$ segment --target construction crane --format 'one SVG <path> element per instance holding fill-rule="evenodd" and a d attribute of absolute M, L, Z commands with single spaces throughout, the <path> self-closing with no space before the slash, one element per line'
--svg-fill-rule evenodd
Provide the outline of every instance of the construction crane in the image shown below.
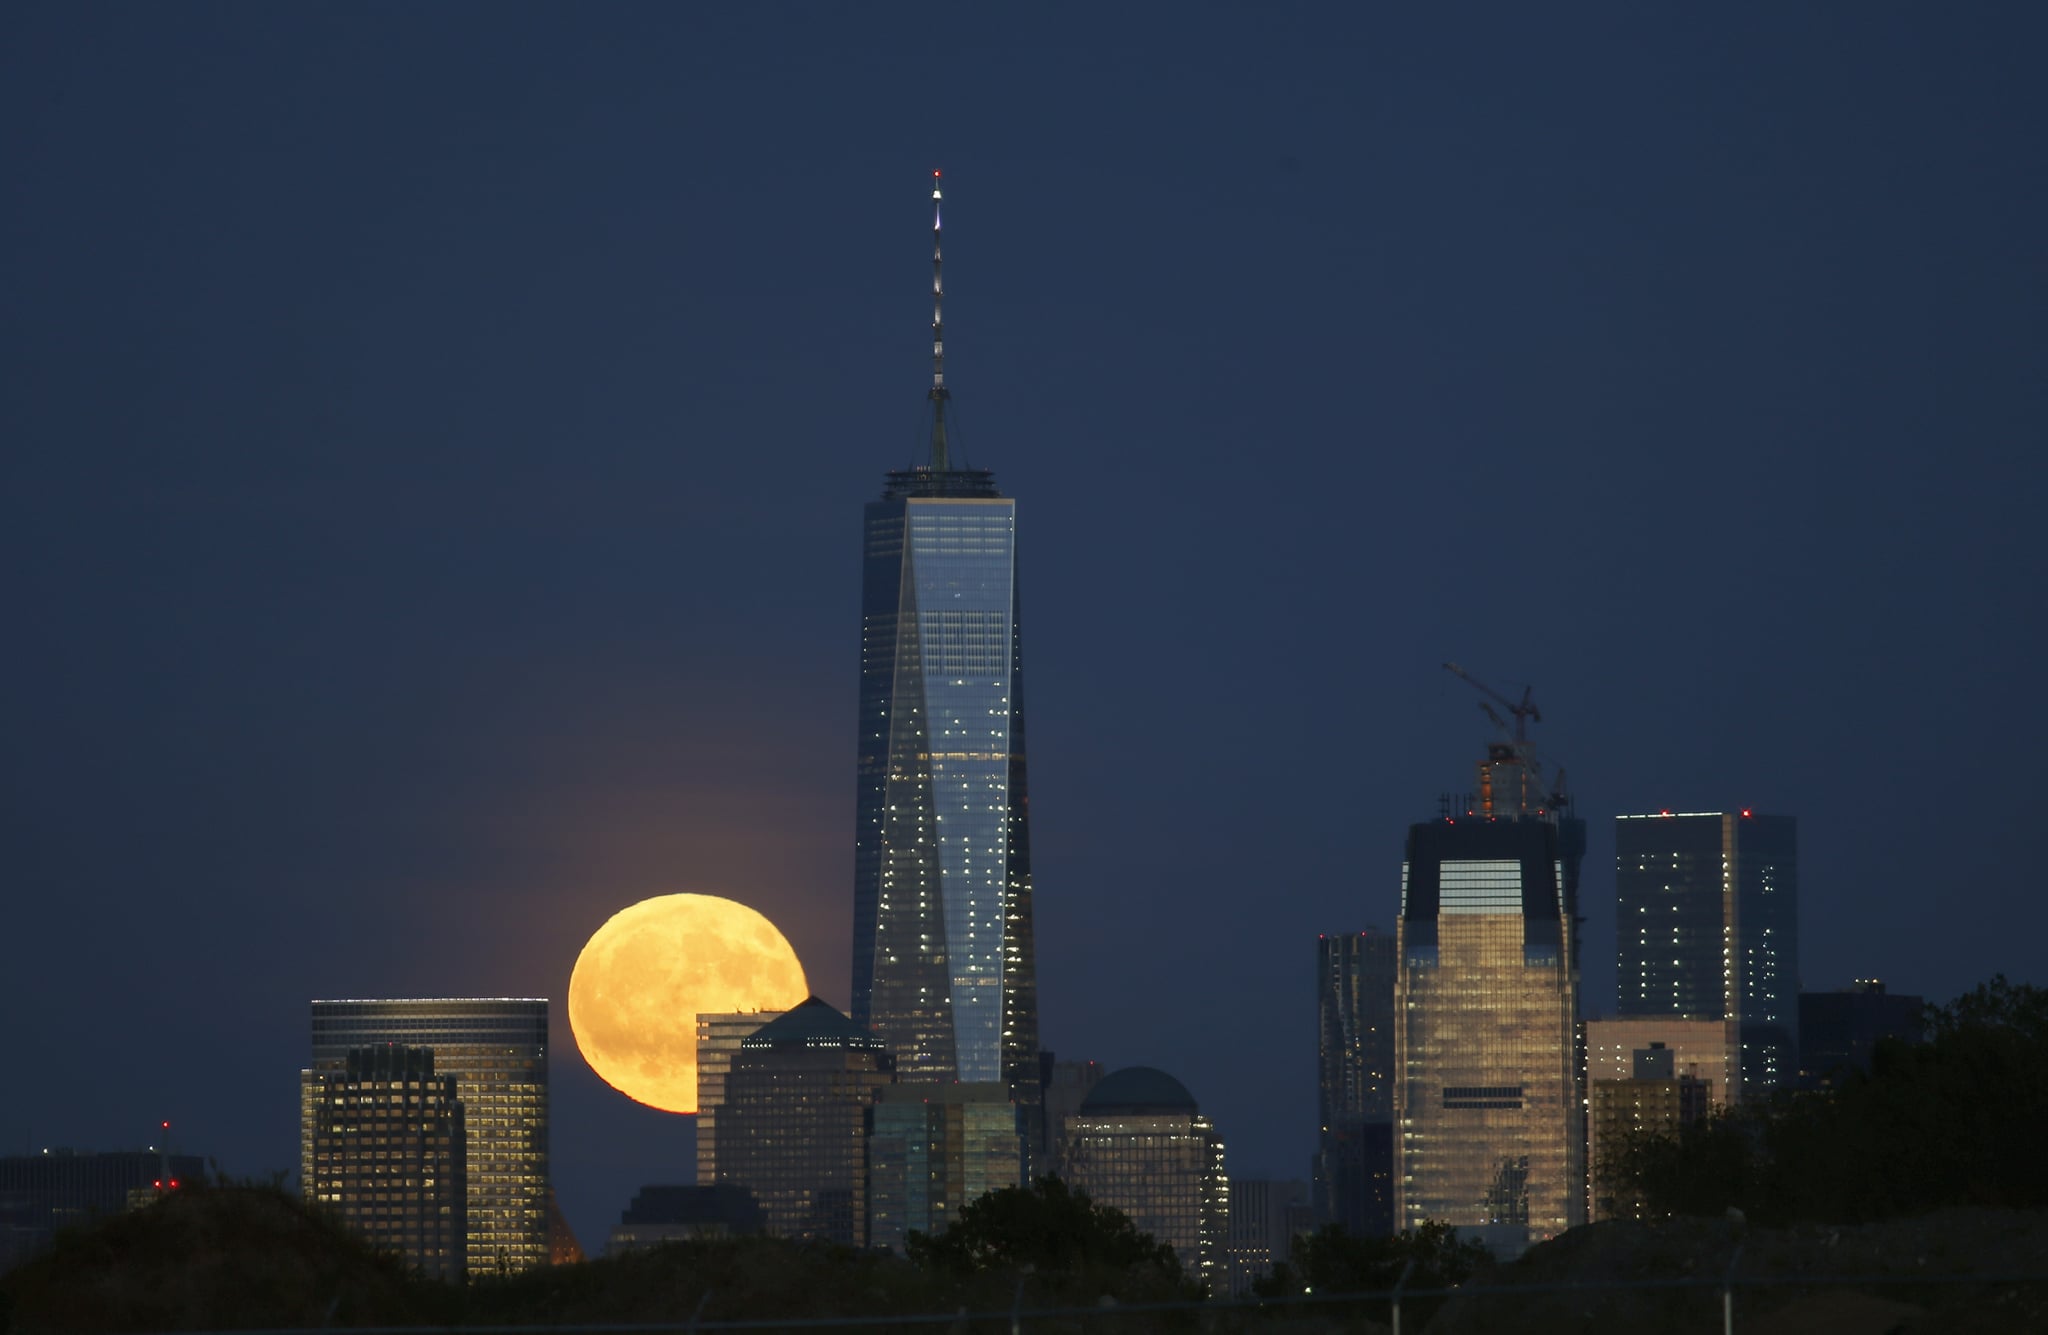
<path fill-rule="evenodd" d="M 1526 725 L 1529 721 L 1542 722 L 1542 716 L 1532 697 L 1533 688 L 1525 686 L 1522 701 L 1516 703 L 1492 687 L 1475 677 L 1456 663 L 1446 662 L 1443 667 L 1508 709 L 1516 721 L 1511 733 L 1518 746 L 1527 742 Z M 1481 708 L 1504 731 L 1510 731 L 1506 724 L 1490 706 L 1482 703 Z"/>
<path fill-rule="evenodd" d="M 1545 779 L 1541 762 L 1527 736 L 1528 722 L 1542 722 L 1542 714 L 1533 699 L 1533 687 L 1526 687 L 1518 703 L 1473 675 L 1456 663 L 1446 662 L 1443 667 L 1507 710 L 1514 720 L 1512 727 L 1491 704 L 1481 700 L 1479 707 L 1503 734 L 1511 738 L 1511 743 L 1490 745 L 1488 760 L 1481 765 L 1481 785 L 1487 812 L 1491 816 L 1493 803 L 1491 768 L 1494 764 L 1509 763 L 1519 765 L 1546 811 L 1559 812 L 1570 804 L 1565 787 L 1565 770 L 1559 766 L 1554 781 Z"/>

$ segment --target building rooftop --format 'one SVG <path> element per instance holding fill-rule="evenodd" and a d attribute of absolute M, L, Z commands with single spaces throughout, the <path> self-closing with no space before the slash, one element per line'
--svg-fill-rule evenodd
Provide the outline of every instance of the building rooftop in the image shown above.
<path fill-rule="evenodd" d="M 788 1012 L 764 1025 L 740 1042 L 743 1051 L 790 1046 L 817 1047 L 876 1048 L 881 1045 L 870 1033 L 841 1012 L 814 995 Z"/>
<path fill-rule="evenodd" d="M 1198 1104 L 1190 1092 L 1171 1075 L 1151 1067 L 1135 1066 L 1121 1069 L 1098 1081 L 1080 1105 L 1080 1112 L 1087 1114 L 1130 1112 L 1198 1112 Z"/>

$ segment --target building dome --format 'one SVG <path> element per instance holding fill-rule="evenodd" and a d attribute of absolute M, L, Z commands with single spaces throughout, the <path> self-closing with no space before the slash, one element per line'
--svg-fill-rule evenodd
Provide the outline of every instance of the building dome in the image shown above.
<path fill-rule="evenodd" d="M 1166 1073 L 1151 1067 L 1135 1066 L 1121 1069 L 1101 1079 L 1091 1090 L 1080 1105 L 1081 1114 L 1147 1113 L 1176 1112 L 1195 1113 L 1199 1110 L 1195 1098 L 1178 1080 Z"/>

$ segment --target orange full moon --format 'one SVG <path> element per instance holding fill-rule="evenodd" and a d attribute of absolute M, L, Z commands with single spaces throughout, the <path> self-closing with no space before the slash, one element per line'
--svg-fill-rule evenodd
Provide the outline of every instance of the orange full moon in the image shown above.
<path fill-rule="evenodd" d="M 568 993 L 569 1023 L 579 1050 L 592 1069 L 611 1086 L 640 1103 L 679 1114 L 697 1112 L 696 1018 L 699 1014 L 790 1009 L 808 998 L 806 978 L 793 948 L 776 927 L 759 912 L 724 897 L 674 893 L 642 901 L 614 915 L 589 939 L 574 965 Z"/>

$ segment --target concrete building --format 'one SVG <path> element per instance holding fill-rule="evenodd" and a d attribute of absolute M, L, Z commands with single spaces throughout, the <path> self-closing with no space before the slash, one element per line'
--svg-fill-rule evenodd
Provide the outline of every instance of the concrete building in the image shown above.
<path fill-rule="evenodd" d="M 1707 1116 L 1710 1103 L 1706 1082 L 1677 1070 L 1673 1050 L 1656 1044 L 1633 1053 L 1633 1072 L 1628 1079 L 1598 1078 L 1592 1082 L 1590 1116 L 1595 1157 L 1592 1172 L 1592 1219 L 1642 1218 L 1641 1202 L 1623 1181 L 1619 1169 L 1620 1154 L 1632 1138 L 1640 1136 L 1672 1136 Z"/>

